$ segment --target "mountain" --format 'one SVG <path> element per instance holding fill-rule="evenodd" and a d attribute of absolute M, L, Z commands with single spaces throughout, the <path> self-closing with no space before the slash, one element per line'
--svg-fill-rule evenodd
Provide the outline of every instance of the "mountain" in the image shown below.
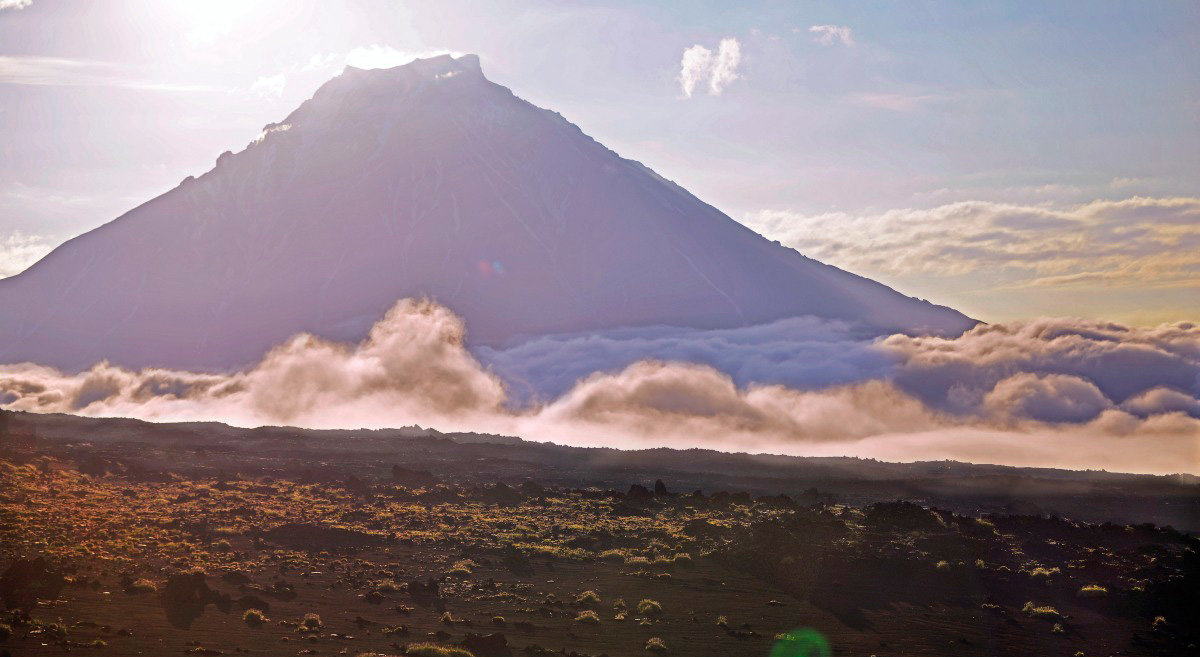
<path fill-rule="evenodd" d="M 472 344 L 503 345 L 534 335 L 650 325 L 724 329 L 806 314 L 846 320 L 884 331 L 959 333 L 975 322 L 954 310 L 905 296 L 881 284 L 818 262 L 760 236 L 646 167 L 611 152 L 556 113 L 533 106 L 483 76 L 477 56 L 425 58 L 393 69 L 347 69 L 239 153 L 222 153 L 212 170 L 65 244 L 18 276 L 0 280 L 0 362 L 32 361 L 72 370 L 103 359 L 129 366 L 229 368 L 255 361 L 270 346 L 301 330 L 337 339 L 358 339 L 399 297 L 432 296 L 464 317 Z"/>

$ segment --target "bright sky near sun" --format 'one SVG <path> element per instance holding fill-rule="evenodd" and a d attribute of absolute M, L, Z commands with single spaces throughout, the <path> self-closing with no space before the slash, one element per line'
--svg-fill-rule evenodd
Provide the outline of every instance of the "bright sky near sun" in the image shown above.
<path fill-rule="evenodd" d="M 625 2 L 250 2 L 243 0 L 89 2 L 0 0 L 0 276 L 14 275 L 60 242 L 108 221 L 211 166 L 219 153 L 244 148 L 268 122 L 278 121 L 346 65 L 381 68 L 439 52 L 478 53 L 487 77 L 537 105 L 554 109 L 621 155 L 643 162 L 745 224 L 810 255 L 989 321 L 1043 315 L 1073 315 L 1142 323 L 1200 318 L 1200 5 L 1194 2 L 958 3 L 761 2 L 660 4 Z"/>

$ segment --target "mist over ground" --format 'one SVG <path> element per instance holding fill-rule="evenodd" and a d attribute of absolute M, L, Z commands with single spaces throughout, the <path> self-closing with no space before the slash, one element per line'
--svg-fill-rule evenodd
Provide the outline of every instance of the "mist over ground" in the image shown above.
<path fill-rule="evenodd" d="M 103 362 L 76 374 L 27 362 L 0 367 L 0 401 L 7 409 L 163 420 L 216 420 L 244 426 L 284 424 L 315 428 L 390 427 L 417 424 L 443 429 L 502 433 L 575 445 L 703 447 L 809 455 L 851 455 L 894 460 L 953 459 L 996 463 L 1159 473 L 1200 471 L 1200 327 L 1186 322 L 1144 328 L 1061 318 L 978 326 L 956 338 L 876 336 L 845 323 L 798 318 L 755 327 L 714 331 L 663 328 L 629 329 L 601 334 L 541 337 L 503 350 L 467 348 L 467 326 L 450 310 L 432 301 L 407 299 L 396 304 L 360 344 L 339 343 L 302 333 L 275 347 L 252 367 L 229 373 L 120 368 Z"/>

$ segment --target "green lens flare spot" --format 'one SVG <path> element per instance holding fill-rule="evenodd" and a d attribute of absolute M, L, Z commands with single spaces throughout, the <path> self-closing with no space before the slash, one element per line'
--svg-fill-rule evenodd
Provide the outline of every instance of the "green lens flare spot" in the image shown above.
<path fill-rule="evenodd" d="M 816 630 L 809 628 L 801 628 L 785 633 L 779 637 L 769 653 L 769 657 L 831 657 L 831 652 L 830 644 L 822 634 Z"/>

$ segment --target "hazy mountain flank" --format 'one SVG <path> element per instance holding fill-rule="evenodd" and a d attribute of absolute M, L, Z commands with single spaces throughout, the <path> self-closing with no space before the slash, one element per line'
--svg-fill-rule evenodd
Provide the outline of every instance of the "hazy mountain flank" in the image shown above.
<path fill-rule="evenodd" d="M 104 359 L 132 367 L 225 368 L 252 362 L 268 348 L 300 330 L 338 339 L 358 339 L 400 297 L 431 296 L 464 317 L 473 344 L 504 345 L 526 336 L 650 325 L 724 329 L 804 315 L 845 320 L 883 331 L 958 333 L 975 323 L 954 310 L 907 297 L 874 281 L 822 264 L 762 237 L 637 162 L 621 158 L 554 112 L 534 107 L 483 76 L 476 56 L 423 59 L 389 70 L 348 69 L 238 154 L 223 153 L 212 170 L 61 246 L 24 273 L 0 281 L 0 362 L 31 361 L 73 369 Z"/>

